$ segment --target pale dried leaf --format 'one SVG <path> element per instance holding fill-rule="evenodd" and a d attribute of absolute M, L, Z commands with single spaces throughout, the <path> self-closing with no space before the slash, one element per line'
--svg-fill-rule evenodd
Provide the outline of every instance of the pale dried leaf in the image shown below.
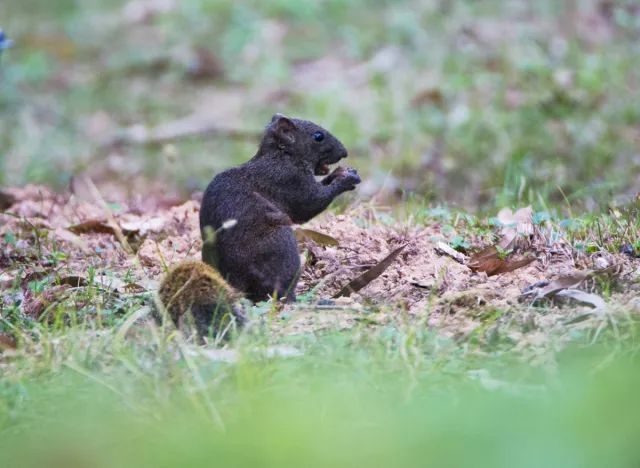
<path fill-rule="evenodd" d="M 54 236 L 61 241 L 66 242 L 73 245 L 79 249 L 86 254 L 91 253 L 91 249 L 85 241 L 80 237 L 76 234 L 69 230 L 59 227 L 54 230 Z"/>
<path fill-rule="evenodd" d="M 552 296 L 564 289 L 576 288 L 586 279 L 587 279 L 592 272 L 591 270 L 584 270 L 582 271 L 577 271 L 573 274 L 560 277 L 543 287 L 536 292 L 536 297 L 539 298 Z"/>
<path fill-rule="evenodd" d="M 124 233 L 137 233 L 141 236 L 145 236 L 148 232 L 161 232 L 167 222 L 167 218 L 158 216 L 151 218 L 142 218 L 119 222 Z"/>
<path fill-rule="evenodd" d="M 532 235 L 534 231 L 533 223 L 532 219 L 533 215 L 533 210 L 531 205 L 517 210 L 515 214 L 510 208 L 504 208 L 498 212 L 497 218 L 500 222 L 502 226 L 501 231 L 501 240 L 499 244 L 501 248 L 506 249 L 512 246 L 515 240 L 519 237 L 526 237 Z"/>
<path fill-rule="evenodd" d="M 459 263 L 465 264 L 467 260 L 467 256 L 457 251 L 447 244 L 443 242 L 439 242 L 436 244 L 435 251 L 440 254 L 448 256 L 452 258 Z"/>
<path fill-rule="evenodd" d="M 322 246 L 339 246 L 339 241 L 336 239 L 326 234 L 315 231 L 310 229 L 296 228 L 294 231 L 296 238 L 299 243 L 304 243 L 309 240 L 311 240 Z"/>
<path fill-rule="evenodd" d="M 585 304 L 592 306 L 596 308 L 602 308 L 606 306 L 606 304 L 603 298 L 596 294 L 586 292 L 581 290 L 573 289 L 566 289 L 561 291 L 557 292 L 556 296 L 566 297 Z"/>
<path fill-rule="evenodd" d="M 0 287 L 3 288 L 7 288 L 11 287 L 15 280 L 15 279 L 14 275 L 10 274 L 7 272 L 0 272 Z"/>

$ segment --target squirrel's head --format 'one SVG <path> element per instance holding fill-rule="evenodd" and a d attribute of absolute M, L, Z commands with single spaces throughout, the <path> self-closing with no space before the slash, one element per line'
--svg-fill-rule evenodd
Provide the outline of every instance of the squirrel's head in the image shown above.
<path fill-rule="evenodd" d="M 337 163 L 341 159 L 347 157 L 347 151 L 341 142 L 325 129 L 310 121 L 289 118 L 281 114 L 275 114 L 267 128 L 261 145 L 262 149 L 273 150 L 279 149 L 296 158 L 300 158 L 302 163 L 306 165 L 315 175 L 325 175 L 329 173 L 329 165 Z"/>

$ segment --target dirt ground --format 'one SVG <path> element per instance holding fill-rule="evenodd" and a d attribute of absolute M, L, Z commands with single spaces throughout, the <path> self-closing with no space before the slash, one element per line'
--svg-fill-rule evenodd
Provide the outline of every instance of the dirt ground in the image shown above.
<path fill-rule="evenodd" d="M 386 224 L 377 220 L 375 208 L 365 204 L 340 215 L 325 213 L 303 227 L 330 236 L 330 243 L 304 238 L 300 245 L 306 264 L 297 287 L 300 303 L 284 307 L 284 313 L 297 317 L 282 327 L 283 334 L 325 329 L 329 326 L 351 326 L 365 315 L 372 324 L 383 323 L 395 314 L 405 314 L 409 320 L 421 320 L 451 336 L 465 335 L 499 311 L 521 311 L 519 320 L 526 321 L 532 309 L 532 296 L 524 297 L 522 292 L 533 285 L 542 288 L 554 280 L 562 282 L 559 289 L 572 288 L 596 294 L 602 293 L 602 282 L 591 272 L 607 272 L 608 290 L 605 300 L 607 308 L 620 307 L 633 311 L 640 311 L 640 302 L 635 299 L 639 272 L 638 261 L 621 254 L 598 253 L 591 255 L 578 255 L 554 228 L 524 226 L 525 236 L 519 236 L 518 250 L 536 258 L 524 267 L 493 276 L 481 271 L 473 271 L 471 258 L 442 247 L 444 237 L 441 225 Z M 91 280 L 119 294 L 126 295 L 142 294 L 154 291 L 166 266 L 187 258 L 199 258 L 201 244 L 198 221 L 199 203 L 197 195 L 187 202 L 157 196 L 154 202 L 106 201 L 89 181 L 82 193 L 57 194 L 41 186 L 5 189 L 2 198 L 6 211 L 0 218 L 1 255 L 0 260 L 0 284 L 5 292 L 3 302 L 12 300 L 7 290 L 22 288 L 22 311 L 36 320 L 44 309 L 70 288 L 83 287 Z M 554 323 L 603 309 L 588 299 L 538 302 L 536 320 Z M 328 301 L 352 280 L 378 264 L 391 252 L 401 246 L 405 246 L 382 273 L 355 293 Z M 53 277 L 48 288 L 40 292 L 32 292 L 28 282 Z M 564 281 L 576 274 L 585 281 Z M 469 232 L 472 243 L 482 241 Z"/>

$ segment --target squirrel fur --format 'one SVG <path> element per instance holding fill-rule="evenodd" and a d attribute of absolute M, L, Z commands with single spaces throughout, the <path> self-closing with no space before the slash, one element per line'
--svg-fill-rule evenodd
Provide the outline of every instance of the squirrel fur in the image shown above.
<path fill-rule="evenodd" d="M 355 169 L 339 167 L 329 174 L 329 166 L 347 157 L 347 151 L 340 141 L 323 128 L 312 122 L 275 114 L 266 128 L 257 152 L 253 158 L 239 166 L 220 173 L 212 180 L 204 193 L 200 213 L 200 225 L 203 241 L 202 260 L 217 269 L 225 280 L 234 288 L 244 293 L 248 299 L 257 302 L 275 295 L 288 301 L 295 300 L 295 289 L 301 267 L 297 243 L 291 225 L 306 222 L 327 208 L 338 195 L 354 188 L 361 180 Z M 215 232 L 215 242 L 207 242 L 207 232 Z M 224 228 L 224 223 L 235 220 L 231 228 Z M 318 181 L 315 176 L 327 176 Z"/>
<path fill-rule="evenodd" d="M 172 267 L 162 280 L 158 292 L 159 302 L 167 314 L 178 328 L 183 328 L 185 321 L 191 320 L 199 337 L 210 336 L 216 337 L 220 335 L 227 336 L 229 331 L 240 328 L 248 321 L 238 302 L 243 296 L 228 284 L 216 270 L 203 262 L 195 260 L 188 260 L 179 263 Z"/>

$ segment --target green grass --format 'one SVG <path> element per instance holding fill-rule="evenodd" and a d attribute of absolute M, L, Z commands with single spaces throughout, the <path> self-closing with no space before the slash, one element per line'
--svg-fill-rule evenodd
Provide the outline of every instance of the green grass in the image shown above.
<path fill-rule="evenodd" d="M 118 330 L 97 335 L 73 331 L 45 336 L 18 357 L 4 361 L 0 400 L 0 460 L 4 466 L 194 467 L 207 466 L 506 466 L 636 466 L 640 458 L 635 442 L 639 434 L 636 389 L 639 383 L 637 358 L 616 351 L 605 337 L 597 346 L 569 348 L 546 370 L 465 349 L 414 329 L 404 328 L 391 335 L 372 336 L 363 330 L 297 341 L 295 345 L 305 355 L 286 358 L 264 358 L 266 343 L 258 338 L 239 344 L 240 360 L 234 364 L 212 361 L 187 344 L 138 332 L 123 341 L 117 338 Z"/>

